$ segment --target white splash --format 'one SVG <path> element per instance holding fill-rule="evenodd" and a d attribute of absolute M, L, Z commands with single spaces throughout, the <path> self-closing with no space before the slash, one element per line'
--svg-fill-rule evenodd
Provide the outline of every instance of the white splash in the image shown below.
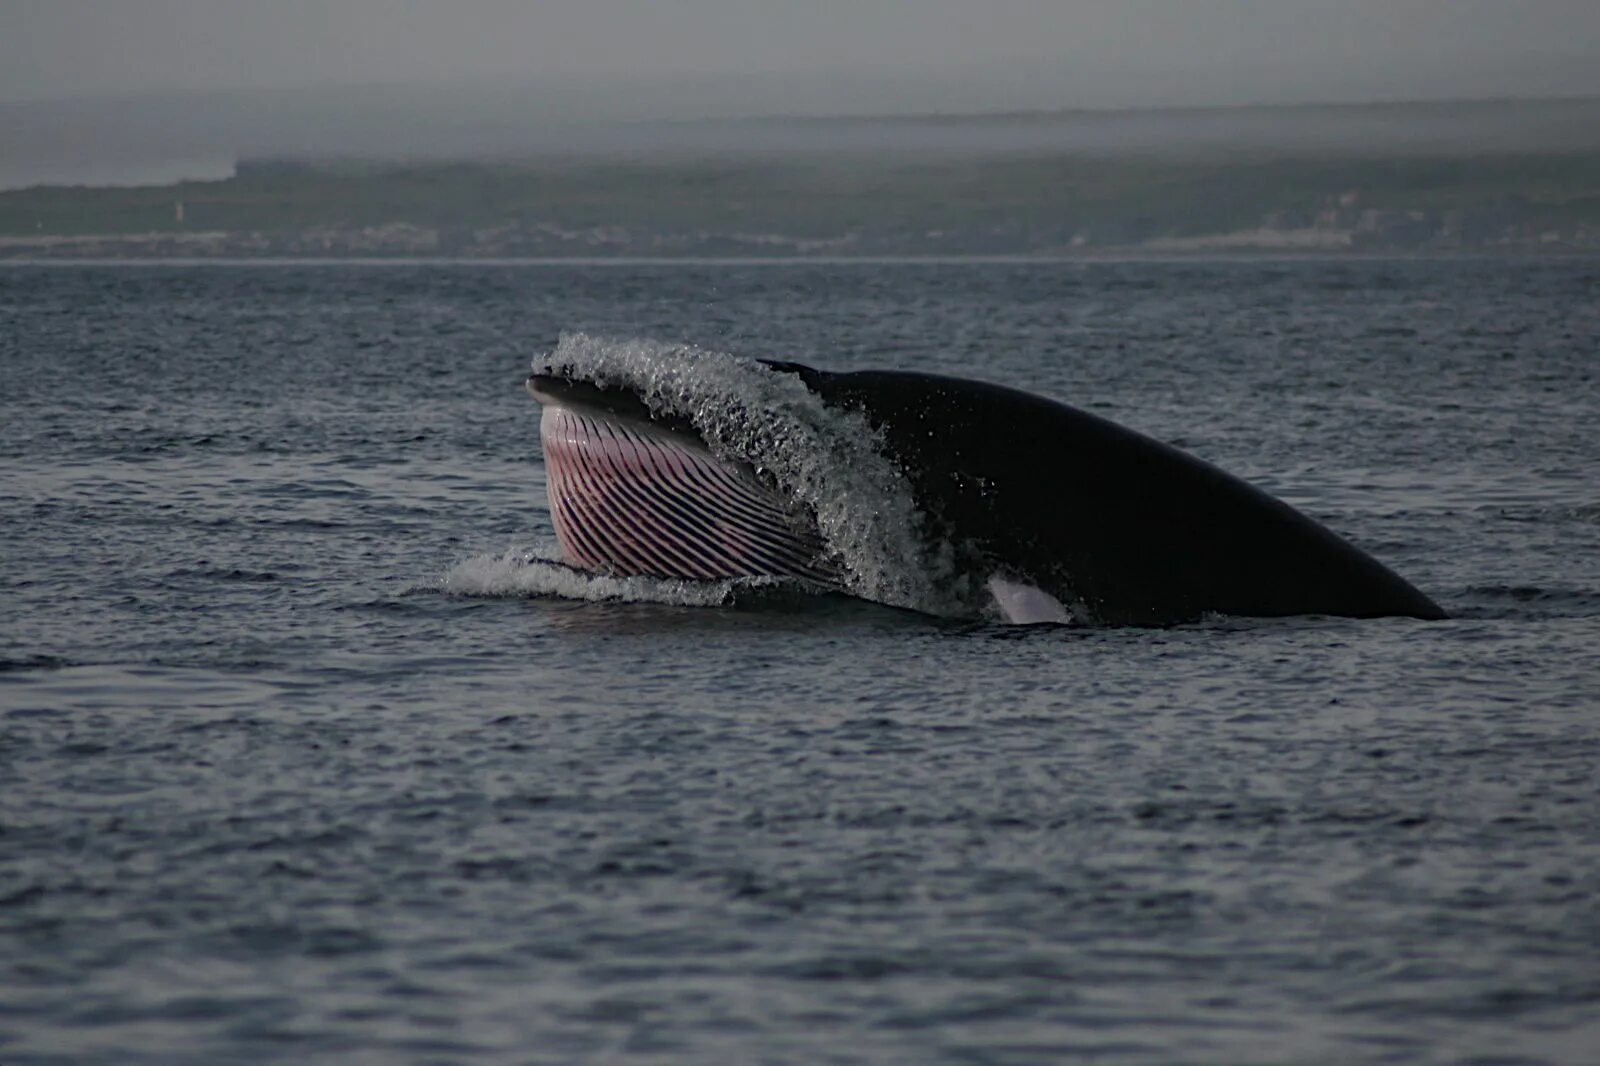
<path fill-rule="evenodd" d="M 774 579 L 760 578 L 706 581 L 607 576 L 575 569 L 562 562 L 558 543 L 552 540 L 539 545 L 474 556 L 457 562 L 446 571 L 439 584 L 442 591 L 455 595 L 485 597 L 551 597 L 599 602 L 656 603 L 683 606 L 724 606 L 732 603 L 738 591 L 777 584 Z"/>

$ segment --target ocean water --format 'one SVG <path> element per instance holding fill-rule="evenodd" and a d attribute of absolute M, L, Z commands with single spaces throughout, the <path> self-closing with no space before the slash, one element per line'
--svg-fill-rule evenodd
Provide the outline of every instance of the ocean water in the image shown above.
<path fill-rule="evenodd" d="M 1574 260 L 528 264 L 0 265 L 0 1063 L 482 1062 L 1593 1062 L 1600 1057 L 1600 261 Z M 987 378 L 1059 397 L 1196 452 L 1321 518 L 1438 599 L 1451 621 L 1213 618 L 1172 628 L 1015 627 L 773 587 L 588 579 L 553 566 L 537 425 L 522 379 L 562 338 L 621 353 L 634 338 L 840 369 L 894 366 Z M 817 469 L 848 476 L 858 458 L 828 452 Z"/>

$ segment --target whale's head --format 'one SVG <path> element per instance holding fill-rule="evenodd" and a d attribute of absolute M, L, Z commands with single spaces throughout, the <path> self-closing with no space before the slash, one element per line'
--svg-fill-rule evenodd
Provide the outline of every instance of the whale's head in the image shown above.
<path fill-rule="evenodd" d="M 550 508 L 564 557 L 575 567 L 612 574 L 694 579 L 789 577 L 820 582 L 866 599 L 945 615 L 1155 625 L 1220 614 L 1444 617 L 1438 605 L 1382 564 L 1295 509 L 1195 456 L 1059 401 L 987 382 L 900 370 L 821 371 L 645 342 L 616 343 L 571 334 L 527 384 L 539 404 Z"/>
<path fill-rule="evenodd" d="M 542 408 L 540 428 L 551 517 L 566 562 L 582 569 L 618 575 L 701 580 L 776 576 L 830 584 L 836 575 L 811 514 L 746 463 L 716 454 L 687 418 L 653 410 L 635 390 L 619 384 L 600 384 L 569 368 L 552 366 L 527 378 L 527 389 Z"/>

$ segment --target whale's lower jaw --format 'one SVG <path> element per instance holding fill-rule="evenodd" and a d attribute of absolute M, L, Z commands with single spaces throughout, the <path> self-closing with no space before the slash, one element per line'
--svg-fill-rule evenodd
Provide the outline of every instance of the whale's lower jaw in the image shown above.
<path fill-rule="evenodd" d="M 682 433 L 600 409 L 560 403 L 542 397 L 541 430 L 551 515 L 565 561 L 578 568 L 615 575 L 700 580 L 758 577 L 794 578 L 830 584 L 836 575 L 824 559 L 822 541 L 813 524 L 746 468 L 717 459 L 701 442 Z"/>

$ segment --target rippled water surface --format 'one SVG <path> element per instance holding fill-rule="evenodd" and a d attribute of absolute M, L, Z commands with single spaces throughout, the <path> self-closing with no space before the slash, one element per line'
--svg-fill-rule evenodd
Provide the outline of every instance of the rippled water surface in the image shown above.
<path fill-rule="evenodd" d="M 1595 1062 L 1600 1037 L 1600 263 L 1582 261 L 51 266 L 0 266 L 0 1062 L 432 1061 L 1009 1062 L 1061 1061 Z M 769 589 L 679 589 L 553 579 L 526 561 L 550 550 L 536 414 L 520 379 L 563 330 L 662 340 L 834 368 L 899 367 L 980 376 L 1060 397 L 1190 449 L 1276 492 L 1366 547 L 1440 601 L 1453 620 L 1219 619 L 1162 630 L 999 627 Z"/>

